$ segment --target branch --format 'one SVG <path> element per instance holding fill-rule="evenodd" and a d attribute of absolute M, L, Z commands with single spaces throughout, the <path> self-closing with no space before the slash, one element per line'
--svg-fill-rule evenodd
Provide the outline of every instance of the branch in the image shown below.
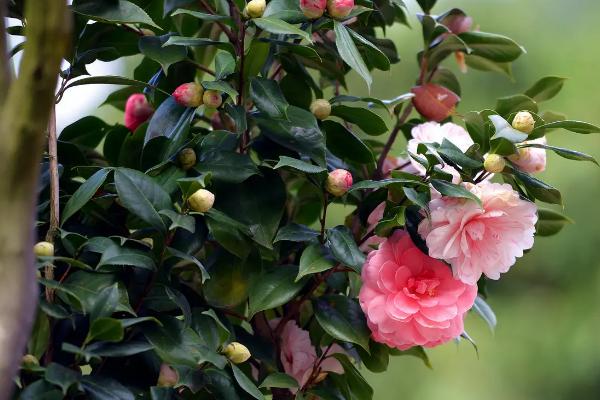
<path fill-rule="evenodd" d="M 52 106 L 48 124 L 48 151 L 50 182 L 50 213 L 49 228 L 47 232 L 45 240 L 54 244 L 54 239 L 59 229 L 60 212 L 59 209 L 59 174 L 58 165 L 57 142 L 56 119 L 56 113 L 55 106 Z M 45 267 L 45 278 L 49 280 L 54 280 L 54 266 L 50 264 Z M 46 287 L 46 300 L 53 303 L 54 297 L 54 289 Z"/>
<path fill-rule="evenodd" d="M 35 220 L 36 189 L 39 172 L 39 162 L 43 153 L 45 132 L 54 98 L 61 61 L 69 46 L 71 21 L 65 0 L 27 1 L 25 5 L 25 15 L 27 22 L 26 41 L 18 78 L 10 86 L 0 113 L 0 184 L 0 294 L 0 326 L 2 330 L 0 337 L 0 400 L 10 399 L 15 374 L 32 325 L 38 294 L 32 250 L 34 238 L 33 231 Z M 0 40 L 5 40 L 5 35 L 2 31 Z M 5 5 L 6 0 L 0 0 L 0 4 Z"/>

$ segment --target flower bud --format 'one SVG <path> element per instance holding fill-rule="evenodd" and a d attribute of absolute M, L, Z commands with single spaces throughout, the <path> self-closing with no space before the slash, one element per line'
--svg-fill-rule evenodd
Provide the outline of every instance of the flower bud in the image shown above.
<path fill-rule="evenodd" d="M 332 18 L 341 19 L 347 17 L 351 12 L 354 7 L 354 0 L 327 0 L 327 10 L 329 14 Z"/>
<path fill-rule="evenodd" d="M 329 117 L 331 113 L 331 105 L 328 100 L 321 99 L 317 99 L 312 102 L 310 106 L 310 110 L 317 119 L 323 120 Z"/>
<path fill-rule="evenodd" d="M 188 202 L 192 210 L 203 213 L 211 209 L 214 203 L 215 198 L 214 194 L 207 190 L 203 189 L 200 189 L 195 192 L 189 197 Z"/>
<path fill-rule="evenodd" d="M 40 364 L 38 358 L 31 354 L 27 354 L 22 357 L 21 365 L 26 368 L 31 368 L 38 367 Z"/>
<path fill-rule="evenodd" d="M 502 156 L 495 154 L 488 154 L 485 158 L 484 163 L 484 167 L 487 172 L 494 173 L 499 173 L 503 171 L 506 165 L 506 162 Z"/>
<path fill-rule="evenodd" d="M 414 87 L 410 90 L 415 96 L 412 100 L 413 104 L 419 113 L 424 117 L 429 120 L 440 122 L 448 117 L 454 112 L 455 106 L 460 99 L 460 97 L 448 89 L 438 85 L 429 83 L 424 85 Z"/>
<path fill-rule="evenodd" d="M 125 107 L 124 124 L 132 133 L 142 124 L 150 118 L 154 111 L 153 107 L 149 104 L 145 95 L 140 93 L 130 95 L 127 101 Z"/>
<path fill-rule="evenodd" d="M 219 92 L 215 90 L 206 90 L 203 95 L 203 101 L 206 106 L 214 108 L 218 108 L 222 103 L 222 98 L 220 92 Z"/>
<path fill-rule="evenodd" d="M 242 344 L 238 342 L 233 342 L 224 347 L 222 353 L 230 360 L 236 364 L 242 363 L 248 360 L 251 356 L 251 354 L 247 347 Z"/>
<path fill-rule="evenodd" d="M 441 23 L 447 27 L 450 32 L 457 35 L 466 32 L 470 31 L 472 26 L 473 21 L 471 17 L 467 16 L 462 13 L 455 13 L 448 15 L 442 19 Z"/>
<path fill-rule="evenodd" d="M 519 111 L 515 116 L 512 122 L 512 127 L 517 130 L 528 134 L 534 129 L 535 121 L 533 117 L 530 112 L 524 111 Z"/>
<path fill-rule="evenodd" d="M 182 169 L 186 171 L 192 168 L 196 163 L 197 159 L 195 151 L 191 148 L 185 148 L 180 151 L 180 152 L 178 156 L 178 160 L 180 165 Z"/>
<path fill-rule="evenodd" d="M 49 242 L 43 241 L 36 244 L 35 243 L 33 250 L 34 250 L 34 254 L 38 257 L 50 257 L 54 255 L 54 245 Z"/>
<path fill-rule="evenodd" d="M 266 1 L 264 0 L 251 0 L 246 6 L 244 12 L 249 18 L 258 18 L 262 17 L 266 7 Z"/>
<path fill-rule="evenodd" d="M 337 169 L 329 173 L 326 183 L 326 190 L 331 194 L 337 197 L 339 197 L 343 195 L 349 190 L 353 183 L 353 179 L 351 173 L 346 170 L 342 169 Z"/>
<path fill-rule="evenodd" d="M 204 91 L 203 87 L 199 84 L 194 82 L 188 82 L 190 83 L 185 83 L 177 87 L 173 93 L 176 102 L 181 105 L 187 107 L 198 107 L 203 104 L 203 99 L 202 101 Z"/>
<path fill-rule="evenodd" d="M 327 0 L 300 0 L 300 8 L 305 16 L 309 19 L 316 19 L 321 17 L 324 13 L 327 6 Z"/>
<path fill-rule="evenodd" d="M 178 383 L 179 379 L 178 372 L 169 365 L 163 363 L 160 367 L 159 378 L 158 376 L 157 385 L 159 387 L 173 387 Z"/>

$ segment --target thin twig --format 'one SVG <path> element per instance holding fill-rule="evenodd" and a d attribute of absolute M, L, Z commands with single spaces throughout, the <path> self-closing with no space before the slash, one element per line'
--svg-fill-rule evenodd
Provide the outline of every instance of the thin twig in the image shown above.
<path fill-rule="evenodd" d="M 194 61 L 190 60 L 187 60 L 198 69 L 212 76 L 214 76 L 216 75 L 214 71 L 203 65 Z"/>
<path fill-rule="evenodd" d="M 58 232 L 60 215 L 59 204 L 59 175 L 58 166 L 57 143 L 56 116 L 55 105 L 51 110 L 48 125 L 48 151 L 50 182 L 50 210 L 49 227 L 45 239 L 46 241 L 54 244 L 54 239 Z M 50 264 L 45 267 L 45 278 L 49 280 L 54 280 L 54 266 Z M 45 293 L 47 302 L 53 302 L 54 298 L 54 289 L 46 287 Z"/>
<path fill-rule="evenodd" d="M 321 227 L 320 234 L 320 242 L 324 244 L 325 236 L 325 229 L 327 213 L 328 203 L 328 194 L 326 191 L 323 196 L 323 211 L 322 216 L 320 220 Z"/>
<path fill-rule="evenodd" d="M 374 177 L 378 179 L 382 177 L 382 170 L 384 162 L 392 147 L 402 126 L 412 111 L 413 107 L 411 102 L 404 110 L 402 114 L 398 119 L 396 124 L 389 137 L 381 153 L 377 163 L 377 168 L 374 173 Z"/>
<path fill-rule="evenodd" d="M 220 21 L 215 21 L 216 23 L 225 34 L 232 43 L 236 42 L 236 38 L 232 31 Z M 218 15 L 212 8 L 205 0 L 199 0 L 200 5 L 209 13 L 213 15 Z"/>

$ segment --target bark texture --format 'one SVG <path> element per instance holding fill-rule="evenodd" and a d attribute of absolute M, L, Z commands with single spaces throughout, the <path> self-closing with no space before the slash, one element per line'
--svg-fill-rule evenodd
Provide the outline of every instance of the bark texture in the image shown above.
<path fill-rule="evenodd" d="M 36 195 L 36 188 L 39 172 L 39 165 L 46 137 L 45 133 L 54 97 L 61 60 L 69 45 L 71 21 L 65 0 L 26 1 L 26 42 L 20 69 L 15 80 L 9 83 L 0 77 L 1 86 L 5 92 L 0 98 L 0 239 L 0 400 L 10 398 L 13 381 L 29 336 L 39 293 L 36 283 L 33 254 Z M 4 50 L 0 55 L 0 72 L 8 70 L 8 61 Z M 7 0 L 0 0 L 0 7 L 6 10 Z M 2 30 L 0 40 L 7 40 Z"/>

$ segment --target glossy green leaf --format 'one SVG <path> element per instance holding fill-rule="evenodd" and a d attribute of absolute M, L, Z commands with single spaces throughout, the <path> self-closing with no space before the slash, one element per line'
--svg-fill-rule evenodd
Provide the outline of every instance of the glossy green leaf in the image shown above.
<path fill-rule="evenodd" d="M 295 280 L 297 281 L 305 276 L 325 271 L 330 269 L 334 266 L 334 262 L 329 258 L 328 258 L 326 253 L 320 244 L 313 244 L 304 249 L 300 258 L 298 275 Z"/>
<path fill-rule="evenodd" d="M 248 154 L 241 154 L 234 152 L 226 152 L 210 151 L 201 153 L 199 162 L 195 168 L 197 171 L 206 174 L 210 174 L 212 179 L 216 181 L 220 181 L 232 183 L 240 183 L 246 180 L 251 176 L 259 174 L 259 170 Z"/>
<path fill-rule="evenodd" d="M 481 199 L 462 186 L 449 182 L 437 179 L 431 180 L 431 186 L 439 192 L 444 196 L 453 197 L 463 198 L 468 199 L 475 201 L 481 206 Z"/>
<path fill-rule="evenodd" d="M 565 78 L 554 76 L 549 76 L 541 79 L 536 82 L 533 86 L 526 90 L 524 94 L 528 96 L 537 102 L 545 101 L 551 99 L 559 93 L 563 86 L 564 82 L 567 79 Z"/>
<path fill-rule="evenodd" d="M 172 210 L 160 210 L 159 214 L 166 216 L 171 221 L 171 225 L 168 228 L 169 231 L 179 228 L 187 230 L 191 233 L 195 233 L 195 221 L 193 217 L 189 215 L 180 214 Z"/>
<path fill-rule="evenodd" d="M 279 372 L 274 372 L 269 375 L 264 379 L 260 385 L 260 388 L 295 388 L 299 387 L 298 381 L 291 376 L 287 374 Z"/>
<path fill-rule="evenodd" d="M 562 198 L 559 190 L 524 172 L 514 169 L 513 172 L 514 176 L 526 187 L 527 191 L 537 199 L 546 203 L 562 205 Z"/>
<path fill-rule="evenodd" d="M 273 168 L 278 169 L 283 167 L 287 167 L 303 172 L 313 174 L 324 172 L 326 171 L 326 168 L 319 166 L 300 160 L 285 156 L 280 156 L 279 161 Z"/>
<path fill-rule="evenodd" d="M 476 31 L 468 31 L 458 35 L 469 47 L 472 55 L 479 56 L 497 62 L 511 62 L 517 59 L 520 55 L 524 53 L 524 49 L 510 38 L 501 35 Z"/>
<path fill-rule="evenodd" d="M 536 126 L 530 135 L 533 136 L 538 132 L 547 129 L 556 129 L 560 128 L 568 130 L 572 132 L 583 134 L 600 133 L 600 127 L 594 125 L 586 122 L 573 120 L 565 120 L 559 121 L 552 122 L 542 125 Z"/>
<path fill-rule="evenodd" d="M 342 105 L 332 106 L 331 115 L 338 117 L 357 126 L 366 133 L 370 135 L 380 135 L 386 133 L 388 129 L 383 119 L 375 113 L 365 108 L 351 107 Z"/>
<path fill-rule="evenodd" d="M 80 0 L 72 9 L 75 13 L 83 15 L 95 21 L 111 23 L 139 23 L 151 26 L 160 29 L 142 8 L 135 4 L 125 0 L 116 0 L 112 1 L 102 0 Z"/>
<path fill-rule="evenodd" d="M 297 35 L 301 37 L 309 42 L 312 42 L 312 39 L 308 33 L 280 19 L 272 17 L 253 18 L 252 22 L 262 29 L 266 31 L 274 34 L 287 35 Z"/>
<path fill-rule="evenodd" d="M 362 164 L 368 164 L 374 162 L 374 156 L 372 151 L 359 137 L 339 123 L 330 120 L 322 121 L 322 126 L 327 134 L 327 148 L 335 155 L 344 161 Z"/>
<path fill-rule="evenodd" d="M 304 280 L 296 281 L 296 278 L 299 273 L 298 268 L 294 266 L 281 265 L 263 273 L 254 280 L 249 292 L 249 314 L 252 316 L 261 311 L 275 308 L 287 303 L 297 295 L 304 285 Z"/>
<path fill-rule="evenodd" d="M 72 81 L 66 85 L 63 91 L 73 87 L 87 85 L 101 84 L 120 85 L 151 88 L 159 91 L 168 96 L 170 96 L 170 94 L 163 91 L 163 90 L 145 82 L 118 76 L 106 75 L 108 76 L 93 76 L 85 77 Z"/>
<path fill-rule="evenodd" d="M 277 83 L 273 80 L 257 77 L 250 82 L 250 94 L 258 109 L 265 113 L 269 116 L 275 118 L 279 118 L 286 117 L 289 105 Z"/>
<path fill-rule="evenodd" d="M 187 54 L 187 50 L 181 46 L 163 46 L 169 39 L 170 35 L 164 35 L 162 36 L 142 36 L 139 41 L 139 49 L 143 55 L 159 63 L 162 67 L 166 74 L 168 70 L 169 66 L 186 58 Z"/>
<path fill-rule="evenodd" d="M 112 285 L 104 288 L 100 290 L 98 294 L 95 298 L 95 302 L 94 306 L 90 310 L 90 321 L 93 321 L 99 318 L 104 317 L 110 317 L 115 310 L 116 310 L 120 300 L 120 294 L 117 283 Z"/>
<path fill-rule="evenodd" d="M 202 12 L 185 9 L 179 9 L 170 14 L 173 16 L 185 14 L 201 20 L 208 21 L 227 21 L 231 20 L 231 17 L 224 15 L 217 15 L 204 13 Z"/>
<path fill-rule="evenodd" d="M 330 335 L 334 338 L 359 345 L 368 352 L 370 332 L 367 326 L 365 317 L 358 303 L 354 300 L 349 298 L 344 295 L 327 295 L 317 299 L 314 303 L 315 317 L 322 328 Z"/>
<path fill-rule="evenodd" d="M 84 182 L 73 194 L 65 206 L 61 218 L 61 224 L 65 224 L 63 223 L 72 216 L 84 206 L 94 195 L 104 183 L 110 171 L 109 169 L 100 169 Z"/>
<path fill-rule="evenodd" d="M 537 113 L 538 109 L 537 103 L 531 98 L 527 96 L 522 94 L 515 95 L 501 98 L 500 97 L 497 101 L 495 109 L 498 113 L 498 114 L 506 116 L 512 113 L 525 110 L 530 111 Z"/>
<path fill-rule="evenodd" d="M 558 233 L 563 229 L 565 225 L 575 223 L 572 219 L 556 211 L 542 208 L 538 208 L 538 220 L 536 224 L 536 235 L 543 236 L 551 236 Z"/>
<path fill-rule="evenodd" d="M 264 398 L 263 394 L 260 392 L 252 380 L 247 376 L 234 364 L 230 364 L 233 372 L 234 377 L 237 382 L 242 389 L 249 394 L 254 398 L 259 400 L 263 400 Z"/>
<path fill-rule="evenodd" d="M 74 385 L 79 386 L 79 382 L 81 374 L 60 364 L 54 363 L 54 362 L 49 364 L 46 368 L 44 376 L 45 380 L 51 383 L 60 387 L 62 391 L 63 395 L 66 395 L 70 387 Z"/>
<path fill-rule="evenodd" d="M 169 45 L 178 46 L 203 47 L 210 46 L 214 46 L 219 49 L 226 51 L 232 54 L 236 54 L 233 46 L 231 43 L 222 41 L 214 40 L 204 38 L 190 37 L 176 36 L 172 36 L 165 42 L 164 46 L 171 46 Z"/>
<path fill-rule="evenodd" d="M 102 317 L 93 321 L 91 325 L 86 339 L 86 343 L 96 340 L 114 342 L 118 342 L 122 340 L 124 336 L 124 329 L 121 323 L 116 319 L 106 317 Z"/>
<path fill-rule="evenodd" d="M 522 148 L 531 147 L 536 148 L 540 148 L 553 151 L 553 152 L 562 157 L 567 159 L 579 161 L 588 161 L 592 162 L 597 165 L 599 165 L 593 156 L 587 154 L 572 150 L 564 148 L 553 146 L 535 143 L 526 143 L 518 147 Z"/>
<path fill-rule="evenodd" d="M 320 233 L 304 225 L 293 223 L 287 225 L 280 228 L 274 240 L 274 243 L 280 241 L 305 242 L 314 240 Z"/>
<path fill-rule="evenodd" d="M 365 257 L 362 251 L 359 250 L 350 230 L 346 227 L 341 225 L 327 230 L 327 243 L 332 252 L 333 256 L 342 264 L 351 268 L 357 273 L 359 274 L 365 261 Z"/>
<path fill-rule="evenodd" d="M 346 27 L 341 23 L 337 21 L 334 21 L 334 30 L 336 38 L 336 46 L 341 58 L 365 80 L 369 89 L 372 82 L 372 77 L 363 59 Z"/>
<path fill-rule="evenodd" d="M 208 90 L 213 90 L 225 93 L 232 99 L 236 99 L 239 93 L 228 83 L 224 81 L 220 81 L 203 81 L 202 84 L 203 87 Z"/>

